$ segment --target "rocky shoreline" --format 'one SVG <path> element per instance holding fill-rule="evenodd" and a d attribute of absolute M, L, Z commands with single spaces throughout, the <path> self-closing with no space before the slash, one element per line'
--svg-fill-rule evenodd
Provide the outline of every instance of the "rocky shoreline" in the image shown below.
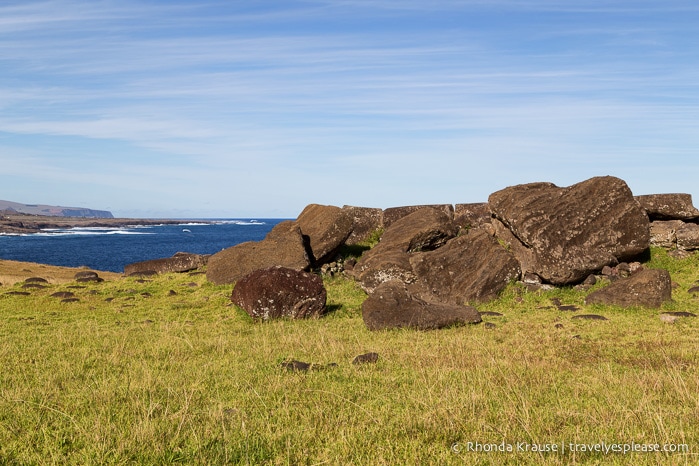
<path fill-rule="evenodd" d="M 141 226 L 170 224 L 169 225 L 185 223 L 187 219 L 141 219 L 119 218 L 99 218 L 65 217 L 31 215 L 18 213 L 11 213 L 5 212 L 0 214 L 0 234 L 34 234 L 46 229 L 67 228 L 93 228 L 97 227 L 114 228 L 124 227 L 137 225 Z M 196 222 L 202 222 L 200 219 Z"/>

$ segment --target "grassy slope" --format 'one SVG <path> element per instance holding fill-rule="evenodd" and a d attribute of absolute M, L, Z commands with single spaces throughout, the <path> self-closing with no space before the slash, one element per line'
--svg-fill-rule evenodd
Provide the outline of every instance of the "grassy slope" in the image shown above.
<path fill-rule="evenodd" d="M 91 270 L 86 268 L 59 267 L 42 264 L 4 260 L 0 260 L 0 284 L 7 286 L 22 282 L 28 278 L 33 277 L 41 277 L 47 279 L 51 283 L 57 284 L 74 282 L 75 273 Z M 112 280 L 120 278 L 122 274 L 110 272 L 98 271 L 97 273 L 106 280 Z"/>
<path fill-rule="evenodd" d="M 583 305 L 584 294 L 571 289 L 529 293 L 512 284 L 500 299 L 477 307 L 505 315 L 483 319 L 497 325 L 489 330 L 484 324 L 429 332 L 406 331 L 368 332 L 361 319 L 362 291 L 345 279 L 327 280 L 331 314 L 320 320 L 256 323 L 229 304 L 230 287 L 210 285 L 202 275 L 167 275 L 142 284 L 130 277 L 74 290 L 81 302 L 63 303 L 49 294 L 69 287 L 61 283 L 27 297 L 0 295 L 0 464 L 660 464 L 696 464 L 699 459 L 698 318 L 685 318 L 672 325 L 660 322 L 658 310 L 629 310 Z M 467 452 L 468 443 L 687 443 L 691 454 L 509 453 Z M 668 268 L 679 286 L 663 310 L 699 312 L 699 301 L 686 291 L 699 280 L 699 255 L 680 261 L 667 258 L 663 251 L 654 250 L 651 266 Z M 581 321 L 550 306 L 552 296 L 583 308 L 580 312 L 605 314 L 609 321 Z M 306 373 L 292 373 L 279 366 L 287 358 L 339 366 Z M 382 357 L 377 365 L 352 366 L 353 356 L 375 350 Z M 20 289 L 18 285 L 0 288 L 0 293 Z"/>

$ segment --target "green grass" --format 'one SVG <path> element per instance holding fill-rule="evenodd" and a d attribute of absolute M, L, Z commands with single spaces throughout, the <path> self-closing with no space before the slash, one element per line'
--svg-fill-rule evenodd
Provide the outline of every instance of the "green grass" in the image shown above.
<path fill-rule="evenodd" d="M 352 282 L 342 278 L 327 279 L 329 314 L 321 320 L 254 322 L 229 302 L 231 286 L 213 286 L 201 275 L 164 275 L 142 284 L 131 278 L 73 289 L 81 302 L 63 303 L 49 294 L 70 289 L 60 284 L 24 297 L 3 294 L 20 286 L 0 288 L 0 464 L 637 464 L 696 464 L 699 460 L 699 319 L 685 318 L 671 325 L 657 318 L 662 310 L 699 312 L 699 300 L 686 291 L 699 279 L 699 255 L 676 261 L 655 248 L 649 266 L 668 268 L 677 285 L 672 301 L 659 310 L 584 306 L 584 293 L 569 287 L 547 292 L 529 292 L 513 283 L 499 300 L 477 306 L 481 311 L 498 311 L 504 316 L 483 318 L 497 327 L 477 325 L 427 332 L 405 330 L 369 332 L 361 320 L 361 303 L 366 295 Z M 484 444 L 548 443 L 688 444 L 689 454 L 564 452 L 468 452 L 469 442 Z M 287 358 L 320 364 L 338 363 L 336 367 L 296 374 L 279 367 Z M 378 364 L 362 366 L 350 364 L 356 355 L 371 351 L 381 354 Z M 552 297 L 581 307 L 580 312 L 561 312 L 550 305 Z M 574 314 L 602 313 L 609 321 L 571 320 Z"/>

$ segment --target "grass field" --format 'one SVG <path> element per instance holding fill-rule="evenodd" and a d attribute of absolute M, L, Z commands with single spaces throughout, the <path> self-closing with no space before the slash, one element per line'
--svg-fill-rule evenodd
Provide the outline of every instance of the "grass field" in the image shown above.
<path fill-rule="evenodd" d="M 671 325 L 660 320 L 661 311 L 699 312 L 699 299 L 687 291 L 699 281 L 699 253 L 682 260 L 670 259 L 663 250 L 654 249 L 649 267 L 667 267 L 677 285 L 671 302 L 658 311 L 583 305 L 585 293 L 568 288 L 532 293 L 513 283 L 499 300 L 476 307 L 504 315 L 483 317 L 495 327 L 482 324 L 428 332 L 405 330 L 368 332 L 360 316 L 364 294 L 354 283 L 343 278 L 326 279 L 330 314 L 319 320 L 256 323 L 230 304 L 231 286 L 213 286 L 201 275 L 163 275 L 144 282 L 127 277 L 98 284 L 57 283 L 24 297 L 6 293 L 21 290 L 21 283 L 0 287 L 0 464 L 379 464 L 635 464 L 699 464 L 699 318 L 686 317 Z M 290 358 L 320 365 L 317 370 L 293 373 L 280 365 Z M 371 351 L 381 355 L 377 364 L 352 365 L 354 356 Z M 685 451 L 598 452 L 603 443 L 607 448 L 672 449 Z M 582 309 L 563 313 L 551 305 L 552 297 Z M 67 303 L 50 295 L 58 291 L 72 291 L 80 301 Z M 601 313 L 608 321 L 573 320 L 574 314 Z"/>

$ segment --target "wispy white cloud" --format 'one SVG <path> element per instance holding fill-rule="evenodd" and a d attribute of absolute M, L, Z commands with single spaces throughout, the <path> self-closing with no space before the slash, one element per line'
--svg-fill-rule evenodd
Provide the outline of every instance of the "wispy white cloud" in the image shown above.
<path fill-rule="evenodd" d="M 268 179 L 294 193 L 279 202 L 271 192 L 253 200 L 265 208 L 283 202 L 292 214 L 303 206 L 292 202 L 324 202 L 314 197 L 320 191 L 328 202 L 347 203 L 373 196 L 397 202 L 400 197 L 447 198 L 464 189 L 483 199 L 500 180 L 525 182 L 524 175 L 541 172 L 564 180 L 597 170 L 623 170 L 636 153 L 646 168 L 681 161 L 699 142 L 695 129 L 699 119 L 698 68 L 686 39 L 696 35 L 687 21 L 679 21 L 678 30 L 652 18 L 653 10 L 667 15 L 693 12 L 693 3 L 633 1 L 600 2 L 508 1 L 367 2 L 354 1 L 258 2 L 251 6 L 229 3 L 155 2 L 13 2 L 0 8 L 0 155 L 15 174 L 77 181 L 80 154 L 98 154 L 110 173 L 101 175 L 96 162 L 85 172 L 104 185 L 151 192 L 154 205 L 179 196 L 172 187 L 192 175 L 197 191 L 206 192 L 214 181 L 232 198 L 244 198 Z M 344 173 L 351 173 L 365 195 L 333 193 L 332 187 L 342 183 Z M 462 171 L 488 173 L 467 189 L 459 187 Z M 50 141 L 74 147 L 76 152 L 50 149 Z M 396 185 L 389 196 L 377 181 L 381 178 Z M 18 150 L 30 151 L 32 158 L 10 161 Z M 245 173 L 242 180 L 226 185 L 227 174 Z M 21 168 L 31 160 L 32 165 L 50 167 L 39 172 Z M 407 187 L 418 180 L 428 180 L 423 191 Z M 592 15 L 568 15 L 584 9 Z M 50 170 L 69 165 L 71 172 Z M 545 22 L 532 12 L 546 12 Z M 198 203 L 211 195 L 199 194 Z M 4 135 L 13 142 L 2 145 Z"/>
<path fill-rule="evenodd" d="M 692 12 L 699 11 L 699 7 L 693 0 L 673 0 L 661 3 L 653 0 L 568 0 L 564 1 L 556 0 L 439 0 L 431 2 L 426 2 L 419 0 L 308 0 L 309 2 L 324 5 L 328 7 L 353 10 L 358 8 L 374 10 L 401 11 L 457 11 L 476 8 L 480 9 L 504 11 L 567 12 L 588 12 L 599 13 L 622 12 L 687 11 Z"/>

